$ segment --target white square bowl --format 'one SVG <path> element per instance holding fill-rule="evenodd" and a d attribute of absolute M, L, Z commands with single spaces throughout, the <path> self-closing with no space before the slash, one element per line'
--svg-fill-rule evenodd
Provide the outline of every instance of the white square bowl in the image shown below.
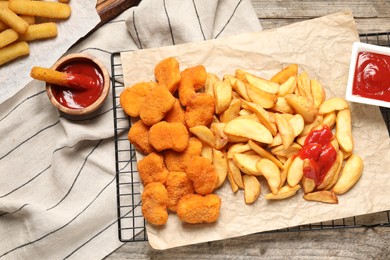
<path fill-rule="evenodd" d="M 346 92 L 346 98 L 348 101 L 366 104 L 384 107 L 390 108 L 390 102 L 383 101 L 375 99 L 368 98 L 357 95 L 353 95 L 352 93 L 354 80 L 355 70 L 359 53 L 363 51 L 379 54 L 386 55 L 390 57 L 390 47 L 385 47 L 369 44 L 358 42 L 353 43 L 352 51 L 348 80 Z"/>

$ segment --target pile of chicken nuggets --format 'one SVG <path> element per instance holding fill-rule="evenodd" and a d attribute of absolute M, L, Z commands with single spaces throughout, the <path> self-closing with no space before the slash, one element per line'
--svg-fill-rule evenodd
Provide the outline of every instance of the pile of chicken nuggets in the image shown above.
<path fill-rule="evenodd" d="M 176 213 L 181 221 L 188 223 L 211 223 L 217 221 L 221 205 L 221 199 L 214 193 L 219 183 L 218 175 L 211 161 L 201 156 L 202 148 L 202 142 L 190 133 L 189 128 L 200 125 L 208 126 L 213 122 L 215 107 L 213 96 L 197 91 L 204 87 L 207 77 L 206 67 L 200 65 L 180 71 L 179 62 L 172 57 L 163 60 L 156 65 L 154 72 L 156 81 L 141 82 L 124 89 L 120 96 L 120 103 L 125 113 L 137 120 L 129 130 L 128 137 L 130 141 L 144 156 L 138 163 L 137 168 L 144 187 L 142 195 L 142 212 L 146 220 L 153 225 L 163 225 L 167 222 L 169 213 Z"/>

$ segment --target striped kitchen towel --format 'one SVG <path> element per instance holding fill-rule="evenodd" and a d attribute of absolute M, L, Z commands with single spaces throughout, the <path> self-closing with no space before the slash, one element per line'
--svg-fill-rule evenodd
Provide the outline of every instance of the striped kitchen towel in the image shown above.
<path fill-rule="evenodd" d="M 113 106 L 111 93 L 102 107 L 91 115 L 80 117 L 69 116 L 58 112 L 49 101 L 44 88 L 44 82 L 32 81 L 14 96 L 0 104 L 0 259 L 98 259 L 107 256 L 122 244 L 118 239 L 116 201 L 114 138 L 113 119 Z M 143 0 L 138 6 L 129 9 L 69 49 L 67 53 L 84 52 L 99 58 L 110 71 L 111 53 L 178 44 L 193 41 L 201 41 L 239 33 L 262 30 L 250 0 L 222 0 L 218 1 L 180 0 Z M 127 133 L 123 131 L 122 135 L 125 139 Z"/>

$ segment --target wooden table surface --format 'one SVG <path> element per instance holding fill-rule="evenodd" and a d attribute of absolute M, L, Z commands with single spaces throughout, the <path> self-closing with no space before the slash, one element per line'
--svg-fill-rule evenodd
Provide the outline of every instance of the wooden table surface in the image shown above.
<path fill-rule="evenodd" d="M 182 247 L 161 251 L 153 250 L 147 242 L 133 242 L 127 243 L 109 255 L 106 259 L 245 259 L 390 259 L 390 227 L 377 227 L 373 228 L 347 228 L 327 230 L 303 231 L 272 233 L 262 233 L 224 240 Z M 253 5 L 264 29 L 269 29 L 325 15 L 344 10 L 351 10 L 355 17 L 359 33 L 382 32 L 390 32 L 390 0 L 352 0 L 348 1 L 336 0 L 314 0 L 296 1 L 280 0 L 276 1 L 264 0 L 252 0 Z"/>

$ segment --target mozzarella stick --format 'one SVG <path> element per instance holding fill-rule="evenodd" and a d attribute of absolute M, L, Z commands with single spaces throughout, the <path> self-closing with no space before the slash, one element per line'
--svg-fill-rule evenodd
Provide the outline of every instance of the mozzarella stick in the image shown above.
<path fill-rule="evenodd" d="M 12 29 L 6 29 L 6 30 L 0 33 L 0 48 L 4 47 L 14 42 L 19 38 L 19 34 L 15 31 Z"/>
<path fill-rule="evenodd" d="M 0 7 L 0 20 L 7 24 L 11 28 L 13 29 L 20 34 L 21 34 L 25 33 L 29 25 L 28 23 L 12 11 L 9 8 L 5 7 Z"/>
<path fill-rule="evenodd" d="M 96 83 L 89 77 L 84 75 L 78 74 L 72 74 L 58 71 L 51 69 L 36 66 L 31 69 L 30 76 L 33 78 L 39 80 L 44 81 L 51 84 L 62 86 L 78 90 L 84 90 L 96 87 Z"/>
<path fill-rule="evenodd" d="M 64 19 L 69 17 L 71 13 L 70 5 L 56 2 L 29 1 L 25 1 L 11 0 L 9 3 L 9 8 L 17 14 L 35 16 L 49 18 L 53 18 Z"/>
<path fill-rule="evenodd" d="M 6 46 L 0 49 L 0 66 L 19 57 L 24 56 L 29 54 L 29 47 L 27 43 L 28 42 L 17 42 Z"/>
<path fill-rule="evenodd" d="M 24 34 L 20 35 L 19 39 L 22 41 L 31 41 L 41 39 L 52 38 L 57 36 L 57 26 L 56 24 L 52 22 L 47 22 L 49 23 L 45 23 L 30 25 L 27 30 Z"/>

